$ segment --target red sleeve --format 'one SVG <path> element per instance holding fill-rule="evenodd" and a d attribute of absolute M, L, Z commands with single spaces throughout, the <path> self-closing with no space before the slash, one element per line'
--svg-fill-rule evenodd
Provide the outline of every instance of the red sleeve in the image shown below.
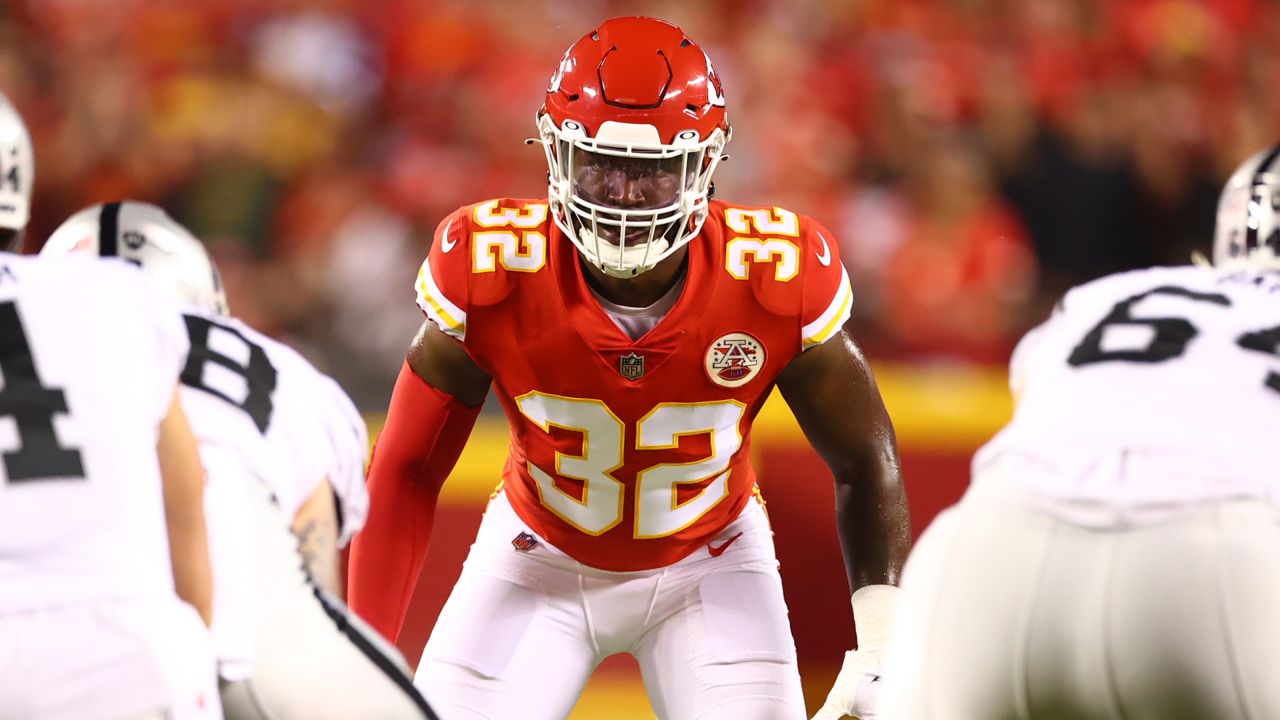
<path fill-rule="evenodd" d="M 471 250 L 468 210 L 464 208 L 447 217 L 438 227 L 428 257 L 421 266 L 415 285 L 418 305 L 425 315 L 444 332 L 461 341 L 465 340 L 467 316 L 470 296 L 468 280 L 472 270 L 470 260 Z"/>
<path fill-rule="evenodd" d="M 374 449 L 367 478 L 370 504 L 365 528 L 353 539 L 349 565 L 348 606 L 393 643 L 400 632 L 427 550 L 438 493 L 463 448 L 481 408 L 470 407 L 423 381 L 405 362 L 397 380 L 383 430 Z"/>
<path fill-rule="evenodd" d="M 853 296 L 847 273 L 839 256 L 837 240 L 828 230 L 812 219 L 804 218 L 801 247 L 802 317 L 801 339 L 803 350 L 823 343 L 835 335 L 850 318 Z"/>

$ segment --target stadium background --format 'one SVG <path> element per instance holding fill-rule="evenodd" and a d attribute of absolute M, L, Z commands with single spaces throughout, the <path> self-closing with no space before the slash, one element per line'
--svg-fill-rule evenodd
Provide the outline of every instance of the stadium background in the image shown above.
<path fill-rule="evenodd" d="M 964 489 L 970 453 L 1009 416 L 1003 365 L 1014 342 L 1072 284 L 1123 268 L 1184 261 L 1192 249 L 1207 249 L 1217 188 L 1238 161 L 1280 136 L 1280 3 L 1251 0 L 686 0 L 639 2 L 592 0 L 173 0 L 4 0 L 0 5 L 0 84 L 31 126 L 37 153 L 36 203 L 27 249 L 32 251 L 63 218 L 88 203 L 129 197 L 158 202 L 206 241 L 222 268 L 235 314 L 294 345 L 342 382 L 377 426 L 407 342 L 421 319 L 412 301 L 412 279 L 440 217 L 459 205 L 498 195 L 537 196 L 545 193 L 543 155 L 523 144 L 548 77 L 564 48 L 604 17 L 645 13 L 675 21 L 708 50 L 723 78 L 735 135 L 717 178 L 718 194 L 738 202 L 780 205 L 819 218 L 838 234 L 857 298 L 849 329 L 870 353 L 897 428 L 917 533 Z M 773 402 L 757 424 L 754 448 L 776 535 L 810 705 L 817 706 L 853 637 L 844 579 L 834 535 L 829 477 L 780 403 Z M 456 574 L 506 450 L 505 422 L 489 411 L 447 485 L 428 565 L 401 646 L 413 662 Z M 573 719 L 649 717 L 633 662 L 610 662 L 597 674 Z"/>

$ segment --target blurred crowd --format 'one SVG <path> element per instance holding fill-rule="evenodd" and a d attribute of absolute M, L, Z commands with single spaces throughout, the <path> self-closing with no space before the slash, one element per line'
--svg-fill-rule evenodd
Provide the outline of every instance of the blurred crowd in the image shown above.
<path fill-rule="evenodd" d="M 724 81 L 735 135 L 717 178 L 719 195 L 734 202 L 780 205 L 818 218 L 838 235 L 857 295 L 851 329 L 874 357 L 1003 362 L 1016 339 L 1072 284 L 1127 267 L 1186 262 L 1191 250 L 1208 248 L 1218 185 L 1243 157 L 1280 137 L 1280 3 L 1263 0 L 590 0 L 5 0 L 0 6 L 0 86 L 29 121 L 38 153 L 33 248 L 66 216 L 87 203 L 130 197 L 158 202 L 208 243 L 224 272 L 234 313 L 303 349 L 371 410 L 382 406 L 420 316 L 413 303 L 412 280 L 438 221 L 454 207 L 490 197 L 545 195 L 545 165 L 540 149 L 524 145 L 549 76 L 565 48 L 606 16 L 643 13 L 676 21 L 709 51 Z"/>

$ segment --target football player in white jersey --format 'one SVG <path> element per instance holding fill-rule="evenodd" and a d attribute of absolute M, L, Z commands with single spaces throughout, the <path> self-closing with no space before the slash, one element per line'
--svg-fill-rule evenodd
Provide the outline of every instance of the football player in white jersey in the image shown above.
<path fill-rule="evenodd" d="M 221 718 L 213 657 L 206 625 L 212 606 L 211 575 L 202 506 L 203 477 L 195 442 L 175 393 L 187 346 L 176 305 L 125 264 L 17 257 L 0 249 L 0 719 Z M 7 100 L 0 94 L 0 226 L 9 245 L 25 230 L 31 185 L 31 144 L 24 126 Z M 67 287 L 76 288 L 76 299 L 68 299 Z"/>
<path fill-rule="evenodd" d="M 924 535 L 905 568 L 900 612 L 886 678 L 884 716 L 902 720 L 976 720 L 1040 718 L 1227 719 L 1280 717 L 1280 620 L 1274 608 L 1280 593 L 1280 487 L 1274 434 L 1280 426 L 1280 150 L 1280 145 L 1252 156 L 1229 180 L 1220 200 L 1212 266 L 1159 267 L 1107 276 L 1069 291 L 1048 321 L 1022 339 L 1011 362 L 1011 386 L 1017 403 L 1013 419 L 973 460 L 973 484 L 960 503 L 940 516 Z"/>
<path fill-rule="evenodd" d="M 226 710 L 230 718 L 433 717 L 411 682 L 399 653 L 368 630 L 335 597 L 338 581 L 337 551 L 363 525 L 368 503 L 363 481 L 363 465 L 368 443 L 364 421 L 342 389 L 290 348 L 229 317 L 218 273 L 199 241 L 158 207 L 135 201 L 92 206 L 71 217 L 51 235 L 41 254 L 89 252 L 134 263 L 166 283 L 189 308 L 183 315 L 192 350 L 181 372 L 182 398 L 210 478 L 207 500 L 216 587 L 213 627 Z"/>

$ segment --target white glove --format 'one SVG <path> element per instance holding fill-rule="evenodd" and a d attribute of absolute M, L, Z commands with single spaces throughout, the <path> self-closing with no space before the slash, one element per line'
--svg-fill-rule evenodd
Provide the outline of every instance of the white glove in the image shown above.
<path fill-rule="evenodd" d="M 858 649 L 847 652 L 840 672 L 822 708 L 813 716 L 812 720 L 840 720 L 847 715 L 862 720 L 877 720 L 882 667 L 888 647 L 890 632 L 898 599 L 898 587 L 886 585 L 870 585 L 858 589 L 851 598 L 859 642 Z"/>
<path fill-rule="evenodd" d="M 814 715 L 812 720 L 840 720 L 847 715 L 862 720 L 874 720 L 878 718 L 877 710 L 881 678 L 880 673 L 884 651 L 847 651 L 842 668 L 822 708 Z"/>

